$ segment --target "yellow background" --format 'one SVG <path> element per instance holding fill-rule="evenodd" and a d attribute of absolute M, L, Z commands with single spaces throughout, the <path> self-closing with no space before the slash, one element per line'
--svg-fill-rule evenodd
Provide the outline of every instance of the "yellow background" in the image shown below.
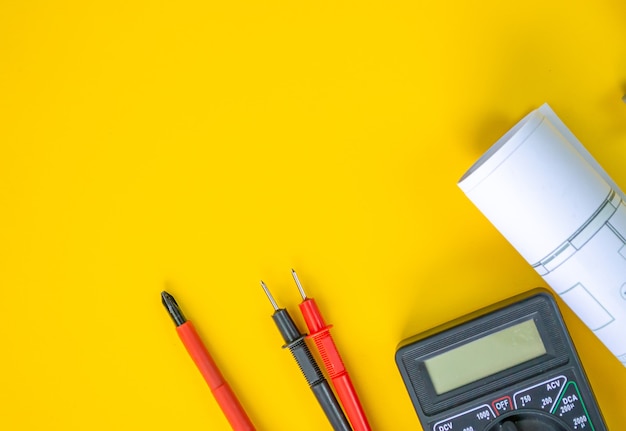
<path fill-rule="evenodd" d="M 308 292 L 322 308 L 375 430 L 421 429 L 394 362 L 395 347 L 402 339 L 501 299 L 545 283 L 457 188 L 457 179 L 493 142 L 528 112 L 547 101 L 619 185 L 626 188 L 626 107 L 621 100 L 626 80 L 626 10 L 623 0 L 436 2 L 432 1 L 326 2 L 4 1 L 0 2 L 0 428 L 8 430 L 228 430 L 228 426 L 178 338 L 158 296 L 166 284 L 199 331 L 259 430 L 321 430 L 330 428 L 270 320 L 272 309 L 258 283 L 263 278 L 280 304 L 302 323 L 297 307 L 300 298 L 288 271 L 294 266 Z M 573 314 L 559 302 L 610 429 L 624 428 L 626 370 Z"/>

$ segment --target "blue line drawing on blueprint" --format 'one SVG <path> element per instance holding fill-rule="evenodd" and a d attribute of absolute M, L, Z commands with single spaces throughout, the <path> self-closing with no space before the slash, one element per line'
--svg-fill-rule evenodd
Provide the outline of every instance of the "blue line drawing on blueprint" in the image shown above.
<path fill-rule="evenodd" d="M 532 265 L 595 334 L 620 358 L 626 358 L 626 348 L 623 334 L 626 324 L 626 203 L 612 190 L 607 198 L 590 219 L 556 250 Z"/>
<path fill-rule="evenodd" d="M 580 249 L 605 225 L 614 231 L 617 236 L 621 238 L 623 243 L 626 244 L 626 240 L 614 227 L 610 225 L 609 220 L 615 213 L 619 207 L 621 199 L 615 191 L 611 190 L 608 196 L 598 209 L 577 231 L 547 256 L 531 266 L 542 276 L 546 275 L 556 268 Z"/>
<path fill-rule="evenodd" d="M 592 331 L 596 331 L 614 322 L 615 318 L 602 305 L 585 287 L 582 283 L 576 283 L 572 288 L 560 293 L 561 298 L 565 300 L 568 303 L 584 303 L 585 307 L 580 316 L 579 316 L 587 325 Z"/>

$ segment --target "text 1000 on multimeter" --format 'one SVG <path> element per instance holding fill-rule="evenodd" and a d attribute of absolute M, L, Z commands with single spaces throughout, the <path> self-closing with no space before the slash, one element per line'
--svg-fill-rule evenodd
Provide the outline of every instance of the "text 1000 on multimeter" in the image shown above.
<path fill-rule="evenodd" d="M 539 289 L 495 305 L 401 342 L 396 353 L 396 362 L 422 425 L 426 431 L 601 431 L 607 429 L 556 303 L 548 291 Z"/>

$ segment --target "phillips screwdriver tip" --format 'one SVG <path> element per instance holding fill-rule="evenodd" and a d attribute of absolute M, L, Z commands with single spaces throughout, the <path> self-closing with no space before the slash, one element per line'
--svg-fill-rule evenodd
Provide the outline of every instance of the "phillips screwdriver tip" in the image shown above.
<path fill-rule="evenodd" d="M 164 306 L 167 310 L 170 316 L 176 325 L 179 326 L 185 323 L 186 319 L 179 307 L 174 297 L 166 291 L 162 291 L 161 294 L 162 302 Z"/>
<path fill-rule="evenodd" d="M 161 294 L 162 302 L 164 306 L 168 307 L 169 304 L 172 304 L 178 306 L 177 302 L 176 301 L 173 296 L 166 291 L 162 291 Z"/>

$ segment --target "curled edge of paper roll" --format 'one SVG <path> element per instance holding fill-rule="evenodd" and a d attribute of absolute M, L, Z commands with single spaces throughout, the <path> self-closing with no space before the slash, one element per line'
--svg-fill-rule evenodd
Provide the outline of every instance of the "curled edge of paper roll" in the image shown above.
<path fill-rule="evenodd" d="M 535 110 L 522 119 L 481 157 L 459 181 L 459 186 L 469 198 L 528 261 L 534 263 L 547 255 L 575 232 L 606 197 L 611 187 L 607 182 L 579 151 L 557 125 L 540 110 Z M 544 111 L 550 107 L 544 106 Z"/>
<path fill-rule="evenodd" d="M 470 191 L 475 187 L 492 172 L 518 148 L 532 133 L 540 124 L 543 118 L 540 112 L 537 110 L 528 114 L 507 132 L 480 157 L 468 170 L 459 181 L 459 185 L 464 192 Z"/>

